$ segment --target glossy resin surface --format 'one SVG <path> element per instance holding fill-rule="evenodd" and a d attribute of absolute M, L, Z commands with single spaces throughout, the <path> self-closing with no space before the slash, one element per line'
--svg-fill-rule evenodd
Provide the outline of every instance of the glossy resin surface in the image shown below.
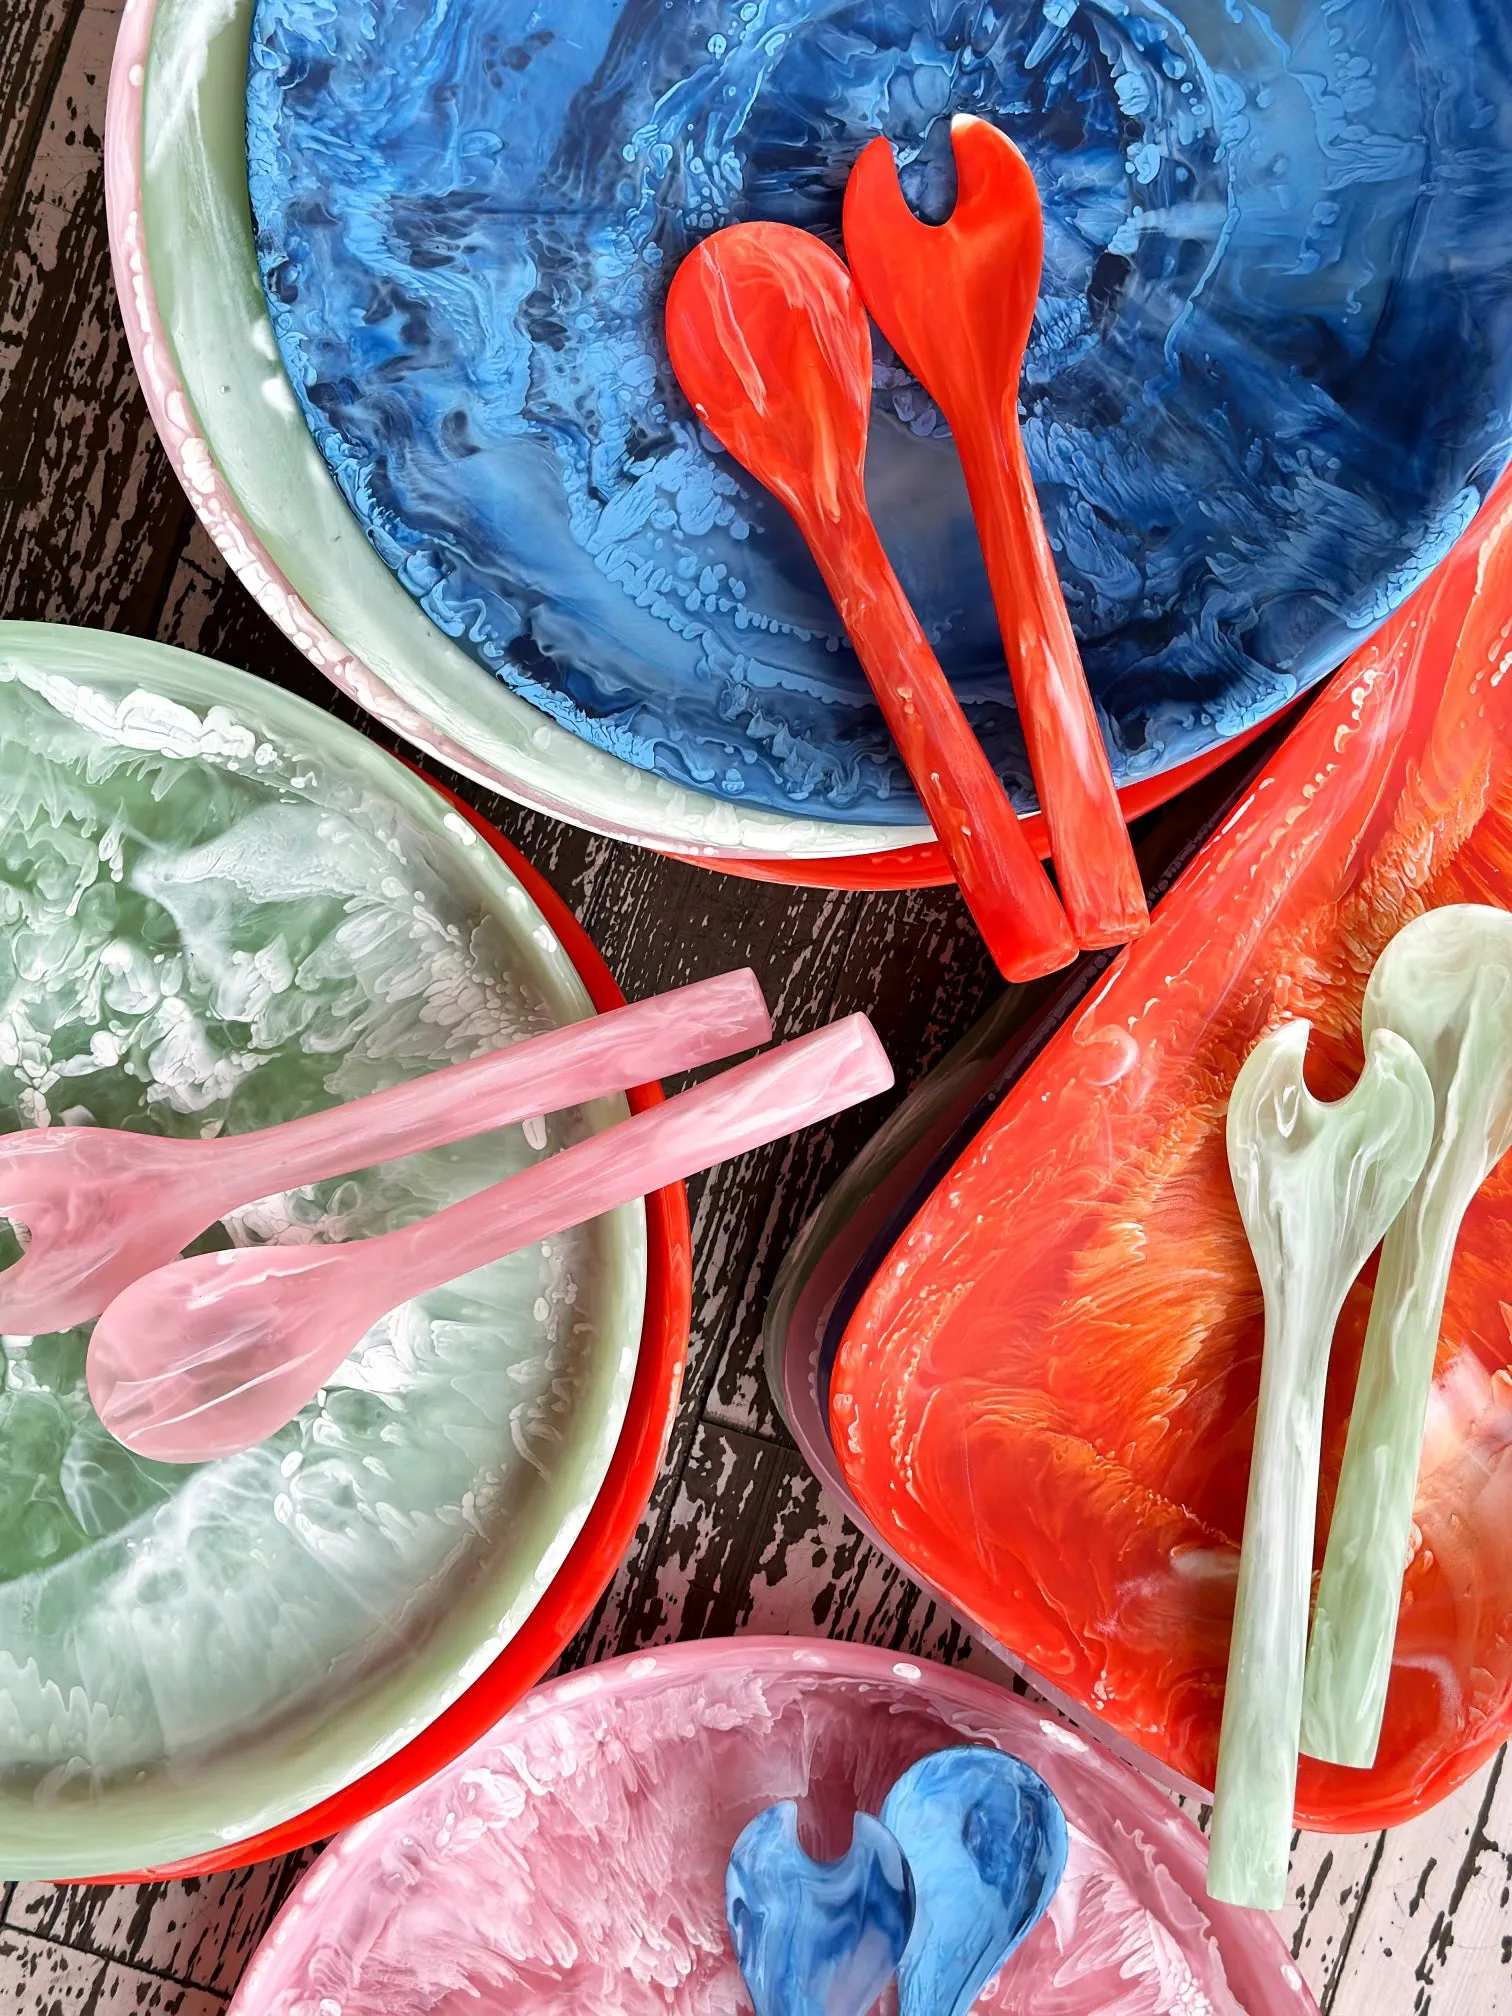
<path fill-rule="evenodd" d="M 1383 1245 L 1309 1646 L 1302 1739 L 1311 1754 L 1359 1767 L 1374 1761 L 1389 1676 L 1404 1565 L 1412 1552 L 1412 1511 L 1446 1290 L 1464 1213 L 1512 1140 L 1512 916 L 1502 909 L 1475 904 L 1446 906 L 1412 920 L 1373 968 L 1365 994 L 1364 1030 L 1398 1033 L 1413 1046 L 1433 1082 L 1435 1121 L 1432 1151 L 1410 1202 L 1393 1223 Z"/>
<path fill-rule="evenodd" d="M 797 1800 L 802 1846 L 826 1860 L 845 1853 L 857 1809 L 875 1814 L 900 1773 L 924 1755 L 965 1742 L 1011 1751 L 1044 1777 L 1065 1811 L 1069 1840 L 1066 1873 L 1045 1915 L 975 2005 L 988 2016 L 1307 2016 L 1314 2006 L 1271 1923 L 1204 1898 L 1204 1848 L 1196 1829 L 1147 1783 L 1029 1704 L 981 1680 L 865 1647 L 757 1638 L 690 1644 L 614 1661 L 543 1686 L 456 1766 L 401 1804 L 342 1837 L 307 1877 L 260 1951 L 232 2008 L 246 2016 L 457 2016 L 480 2007 L 508 2008 L 513 2016 L 735 2016 L 749 2009 L 725 1925 L 725 1869 L 739 1832 L 771 1802 Z"/>
<path fill-rule="evenodd" d="M 98 1426 L 83 1380 L 87 1331 L 5 1339 L 0 1425 L 0 1870 L 33 1876 L 139 1866 L 204 1849 L 297 1811 L 345 1783 L 422 1727 L 484 1667 L 534 1604 L 588 1510 L 623 1417 L 644 1296 L 644 1223 L 638 1208 L 529 1250 L 404 1306 L 377 1326 L 296 1423 L 262 1447 L 195 1471 L 133 1459 Z M 211 662 L 101 634 L 0 625 L 0 1125 L 96 1124 L 194 1136 L 285 1120 L 589 1012 L 586 994 L 557 942 L 499 859 L 430 790 L 329 716 Z M 267 1199 L 235 1214 L 201 1244 L 347 1240 L 407 1223 L 617 1116 L 619 1100 Z"/>
<path fill-rule="evenodd" d="M 1360 1006 L 1370 968 L 1398 928 L 1425 909 L 1470 901 L 1512 908 L 1512 685 L 1504 675 L 1512 604 L 1512 487 L 1505 482 L 1460 548 L 1386 631 L 1339 676 L 1090 1002 L 1049 1045 L 924 1206 L 873 1281 L 840 1348 L 830 1404 L 837 1454 L 860 1507 L 898 1553 L 1028 1667 L 1187 1778 L 1211 1786 L 1259 1383 L 1261 1293 L 1224 1163 L 1224 1111 L 1239 1065 L 1261 1033 L 1294 1015 L 1313 1022 L 1308 1083 L 1320 1098 L 1345 1092 L 1361 1067 Z M 1448 1282 L 1382 1746 L 1371 1773 L 1302 1762 L 1297 1801 L 1302 1824 L 1355 1831 L 1396 1821 L 1446 1793 L 1504 1740 L 1512 1723 L 1512 1528 L 1503 1512 L 1512 1435 L 1512 1359 L 1504 1298 L 1512 1172 L 1502 1165 L 1469 1206 Z M 1324 1416 L 1319 1547 L 1327 1526 L 1370 1296 L 1368 1270 L 1341 1313 Z"/>
<path fill-rule="evenodd" d="M 1088 949 L 1126 943 L 1149 923 L 1146 903 L 1024 450 L 1017 405 L 1025 352 L 1035 319 L 1043 268 L 1043 209 L 1029 164 L 998 125 L 961 113 L 949 124 L 957 195 L 944 223 L 924 223 L 908 208 L 892 144 L 881 136 L 864 147 L 847 183 L 844 211 L 845 255 L 868 309 L 897 356 L 935 401 L 954 438 L 972 506 L 1036 790 L 1051 839 L 1060 891 L 1079 944 Z"/>
<path fill-rule="evenodd" d="M 866 2016 L 895 1973 L 913 1929 L 916 1909 L 913 1881 L 898 1842 L 872 1814 L 856 1813 L 850 1845 L 838 1856 L 815 1860 L 798 1841 L 798 1804 L 790 1800 L 762 1809 L 741 1832 L 731 1851 L 725 1886 L 726 1916 L 731 1944 L 757 2016 Z"/>
<path fill-rule="evenodd" d="M 725 799 L 865 823 L 916 823 L 918 809 L 810 561 L 785 515 L 701 434 L 666 370 L 660 318 L 669 275 L 695 239 L 748 215 L 838 232 L 844 179 L 862 146 L 880 130 L 899 147 L 907 192 L 926 216 L 950 207 L 948 113 L 976 112 L 1002 124 L 1028 156 L 1045 202 L 1048 256 L 1024 389 L 1027 450 L 1120 783 L 1163 769 L 1256 721 L 1339 661 L 1444 551 L 1507 454 L 1512 290 L 1500 235 L 1512 183 L 1512 59 L 1495 0 L 1248 4 L 938 6 L 901 13 L 870 0 L 725 0 L 689 8 L 595 0 L 574 9 L 571 35 L 528 0 L 378 0 L 357 10 L 314 0 L 261 0 L 254 33 L 249 124 L 251 179 L 273 325 L 312 429 L 369 537 L 441 628 L 550 715 L 634 763 Z M 901 368 L 881 361 L 870 486 L 885 539 L 996 764 L 1026 803 L 1028 772 L 959 468 L 939 413 Z"/>
<path fill-rule="evenodd" d="M 882 1817 L 904 1851 L 915 1890 L 917 1916 L 899 1974 L 899 2016 L 966 2016 L 976 1997 L 1043 1917 L 1063 1879 L 1069 1845 L 1064 1814 L 1045 1781 L 1021 1760 L 985 1746 L 967 1745 L 933 1753 L 914 1764 L 888 1792 Z"/>
<path fill-rule="evenodd" d="M 288 383 L 271 325 L 254 247 L 246 152 L 246 77 L 254 0 L 141 0 L 122 18 L 112 70 L 106 182 L 117 286 L 143 390 L 167 454 L 197 513 L 250 594 L 335 685 L 411 743 L 521 802 L 609 834 L 691 851 L 843 856 L 854 844 L 850 827 L 718 799 L 639 769 L 550 720 L 437 627 L 368 543 L 312 439 Z M 904 826 L 868 835 L 868 845 L 927 843 L 928 828 Z"/>
<path fill-rule="evenodd" d="M 1435 1107 L 1430 1078 L 1414 1047 L 1390 1030 L 1373 1032 L 1357 1082 L 1341 1099 L 1319 1102 L 1305 1086 L 1308 1022 L 1295 1019 L 1270 1032 L 1253 1049 L 1235 1078 L 1226 1120 L 1228 1167 L 1265 1301 L 1264 1346 L 1210 1829 L 1209 1891 L 1233 1902 L 1274 1910 L 1283 1906 L 1292 1830 L 1324 1404 L 1334 1332 L 1345 1295 L 1403 1208 L 1429 1155 Z"/>
<path fill-rule="evenodd" d="M 701 241 L 679 267 L 666 299 L 666 334 L 672 365 L 701 422 L 788 508 L 813 555 L 976 924 L 1005 979 L 1026 980 L 1072 962 L 1078 942 L 1059 897 L 945 677 L 883 547 L 865 499 L 865 469 L 873 366 L 867 310 L 845 264 L 815 235 L 781 223 L 753 222 L 730 227 Z"/>

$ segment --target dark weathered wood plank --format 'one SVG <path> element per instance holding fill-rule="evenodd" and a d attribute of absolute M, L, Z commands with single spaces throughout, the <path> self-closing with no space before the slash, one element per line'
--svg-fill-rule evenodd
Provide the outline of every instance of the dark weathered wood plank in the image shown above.
<path fill-rule="evenodd" d="M 154 604 L 185 507 L 152 434 L 112 295 L 104 210 L 101 147 L 105 87 L 121 0 L 90 0 L 69 10 L 72 26 L 60 61 L 42 66 L 52 85 L 27 173 L 9 213 L 0 217 L 0 409 L 5 419 L 0 480 L 0 612 L 12 616 L 140 629 Z"/>
<path fill-rule="evenodd" d="M 0 2009 L 22 2016 L 122 2016 L 219 2016 L 223 1998 L 189 1986 L 179 1984 L 152 1970 L 100 1959 L 61 1944 L 11 1931 L 0 1931 Z"/>
<path fill-rule="evenodd" d="M 671 1635 L 701 1637 L 750 1631 L 859 1640 L 954 1664 L 970 1650 L 968 1636 L 954 1619 L 871 1546 L 839 1513 L 794 1452 L 705 1422 L 701 1427 L 684 1470 L 658 1560 L 657 1589 Z"/>
<path fill-rule="evenodd" d="M 70 41 L 82 0 L 10 0 L 0 16 L 0 219 L 9 218 L 16 210 L 49 101 L 57 71 Z"/>
<path fill-rule="evenodd" d="M 223 1875 L 177 1883 L 87 1887 L 17 1884 L 3 1917 L 6 1926 L 96 1958 L 149 1965 L 154 1972 L 219 1995 L 229 1995 L 301 1872 L 315 1859 L 313 1851 Z"/>

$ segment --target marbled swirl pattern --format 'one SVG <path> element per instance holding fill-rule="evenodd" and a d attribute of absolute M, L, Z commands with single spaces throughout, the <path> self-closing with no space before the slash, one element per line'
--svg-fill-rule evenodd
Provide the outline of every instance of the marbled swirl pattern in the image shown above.
<path fill-rule="evenodd" d="M 1498 0 L 1270 0 L 935 1 L 906 9 L 882 0 L 585 0 L 563 21 L 536 0 L 260 0 L 248 100 L 251 182 L 273 323 L 314 434 L 373 543 L 439 625 L 544 710 L 632 762 L 726 798 L 864 823 L 915 822 L 919 810 L 796 530 L 694 423 L 665 365 L 660 316 L 668 277 L 692 241 L 740 216 L 778 217 L 838 237 L 840 191 L 859 147 L 879 129 L 898 144 L 910 193 L 927 215 L 949 207 L 946 113 L 968 109 L 999 121 L 1027 151 L 1047 204 L 1046 277 L 1024 385 L 1028 449 L 1120 782 L 1169 767 L 1263 716 L 1327 670 L 1406 593 L 1470 515 L 1509 450 L 1512 284 L 1502 229 L 1512 190 L 1512 49 Z M 1026 802 L 1027 769 L 957 463 L 938 413 L 885 356 L 878 366 L 871 491 L 885 536 L 993 760 Z"/>
<path fill-rule="evenodd" d="M 0 1872 L 38 1876 L 127 1867 L 201 1849 L 297 1811 L 434 1718 L 527 1615 L 598 1487 L 622 1419 L 641 1307 L 644 1236 L 637 1213 L 568 1232 L 399 1307 L 374 1327 L 300 1417 L 262 1446 L 194 1470 L 133 1458 L 100 1427 L 83 1380 L 89 1331 L 0 1338 Z M 571 968 L 518 886 L 501 871 L 492 904 L 482 841 L 361 739 L 296 701 L 206 661 L 96 634 L 0 625 L 0 1130 L 58 1122 L 193 1136 L 244 1131 L 342 1101 L 572 1018 L 586 1006 Z M 237 1212 L 196 1247 L 355 1239 L 412 1222 L 602 1125 L 604 1108 L 573 1108 L 560 1116 L 264 1199 Z"/>
<path fill-rule="evenodd" d="M 829 1398 L 835 1459 L 861 1516 L 920 1580 L 1067 1700 L 1196 1786 L 1212 1786 L 1261 1377 L 1261 1288 L 1225 1166 L 1225 1110 L 1240 1062 L 1267 1028 L 1293 1018 L 1312 1023 L 1308 1080 L 1317 1098 L 1341 1097 L 1359 1077 L 1365 979 L 1402 924 L 1428 910 L 1490 901 L 1512 910 L 1512 702 L 1507 627 L 1512 604 L 1512 475 L 1464 542 L 1375 645 L 1339 674 L 1158 907 L 1154 924 L 1058 1028 L 979 1129 L 941 1158 L 955 1161 L 873 1269 L 839 1347 Z M 1512 1166 L 1503 1161 L 1474 1195 L 1456 1243 L 1438 1342 L 1382 1744 L 1371 1772 L 1302 1761 L 1295 1813 L 1301 1827 L 1355 1835 L 1398 1825 L 1468 1781 L 1512 1734 L 1512 1370 L 1505 1257 L 1512 1248 Z M 1346 1299 L 1332 1351 L 1321 1470 L 1323 1504 L 1331 1505 L 1371 1294 L 1362 1279 Z"/>
<path fill-rule="evenodd" d="M 542 1686 L 468 1754 L 408 1799 L 343 1836 L 306 1878 L 245 1976 L 230 2016 L 464 2016 L 484 2008 L 536 2016 L 749 2016 L 725 1921 L 725 1867 L 740 1830 L 772 1801 L 797 1800 L 802 1843 L 824 1860 L 844 1853 L 857 1810 L 876 1813 L 900 1772 L 940 1748 L 977 1743 L 1012 1752 L 1044 1777 L 1065 1810 L 1069 1839 L 1066 1871 L 1045 1915 L 977 2000 L 979 2016 L 1302 2016 L 1315 2008 L 1273 1924 L 1203 1897 L 1204 1849 L 1194 1826 L 1151 1786 L 1032 1704 L 980 1679 L 861 1645 L 752 1638 L 686 1644 L 617 1660 Z"/>
<path fill-rule="evenodd" d="M 725 1886 L 726 1920 L 732 1949 L 757 2016 L 867 2016 L 895 1973 L 915 1926 L 916 1901 L 913 1881 L 898 1841 L 874 1815 L 857 1812 L 850 1843 L 842 1852 L 817 1860 L 800 1844 L 798 1803 L 788 1799 L 758 1811 L 731 1847 Z"/>

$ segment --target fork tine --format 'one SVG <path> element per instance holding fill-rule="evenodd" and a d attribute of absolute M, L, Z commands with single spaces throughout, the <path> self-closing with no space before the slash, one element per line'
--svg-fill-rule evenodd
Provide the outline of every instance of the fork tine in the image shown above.
<path fill-rule="evenodd" d="M 1031 169 L 1021 151 L 1001 129 L 974 115 L 958 114 L 951 119 L 951 142 L 957 177 L 957 198 L 949 216 L 938 224 L 926 223 L 913 212 L 903 192 L 892 143 L 883 135 L 868 143 L 854 165 L 847 187 L 846 204 L 864 204 L 889 232 L 912 233 L 939 243 L 978 210 L 991 210 L 1000 221 L 1019 214 L 1040 216 L 1040 199 Z"/>
<path fill-rule="evenodd" d="M 926 224 L 909 207 L 901 186 L 892 144 L 885 136 L 878 136 L 865 147 L 853 167 L 847 185 L 844 207 L 848 210 L 864 208 L 890 233 L 932 235 L 942 228 Z"/>

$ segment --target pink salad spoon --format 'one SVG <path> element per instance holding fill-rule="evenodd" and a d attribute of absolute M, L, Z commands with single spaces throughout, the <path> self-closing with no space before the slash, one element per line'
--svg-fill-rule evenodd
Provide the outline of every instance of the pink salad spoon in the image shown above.
<path fill-rule="evenodd" d="M 90 1392 L 101 1421 L 129 1449 L 159 1461 L 194 1463 L 229 1455 L 269 1438 L 312 1400 L 372 1326 L 398 1305 L 531 1243 L 838 1112 L 889 1087 L 894 1074 L 867 1018 L 856 1015 L 751 1060 L 408 1228 L 348 1244 L 240 1249 L 180 1260 L 136 1282 L 112 1303 L 95 1330 L 86 1368 Z"/>
<path fill-rule="evenodd" d="M 879 137 L 862 152 L 849 179 L 844 208 L 844 243 L 856 285 L 883 334 L 946 415 L 962 462 L 1066 911 L 1082 947 L 1120 945 L 1149 926 L 1143 888 L 1036 498 L 1018 419 L 1018 384 L 1037 303 L 1043 257 L 1043 223 L 1038 191 L 1028 164 L 1006 135 L 981 119 L 962 114 L 951 121 L 959 193 L 950 219 L 935 227 L 916 218 L 903 195 L 890 142 Z"/>
<path fill-rule="evenodd" d="M 791 512 L 823 575 L 891 733 L 985 942 L 1005 979 L 1022 982 L 1074 960 L 1077 948 L 1066 915 L 904 594 L 867 508 L 864 471 L 872 385 L 871 339 L 864 307 L 843 262 L 819 239 L 789 225 L 765 222 L 730 226 L 697 245 L 673 277 L 665 313 L 669 355 L 682 389 L 711 432 Z"/>
<path fill-rule="evenodd" d="M 755 974 L 743 969 L 686 987 L 512 1045 L 324 1112 L 251 1133 L 212 1141 L 172 1139 L 91 1127 L 40 1128 L 0 1139 L 0 1213 L 22 1228 L 23 1257 L 0 1275 L 0 1333 L 34 1335 L 72 1328 L 99 1315 L 131 1282 L 176 1258 L 191 1241 L 227 1212 L 259 1198 L 539 1116 L 720 1059 L 770 1040 L 771 1023 Z"/>

